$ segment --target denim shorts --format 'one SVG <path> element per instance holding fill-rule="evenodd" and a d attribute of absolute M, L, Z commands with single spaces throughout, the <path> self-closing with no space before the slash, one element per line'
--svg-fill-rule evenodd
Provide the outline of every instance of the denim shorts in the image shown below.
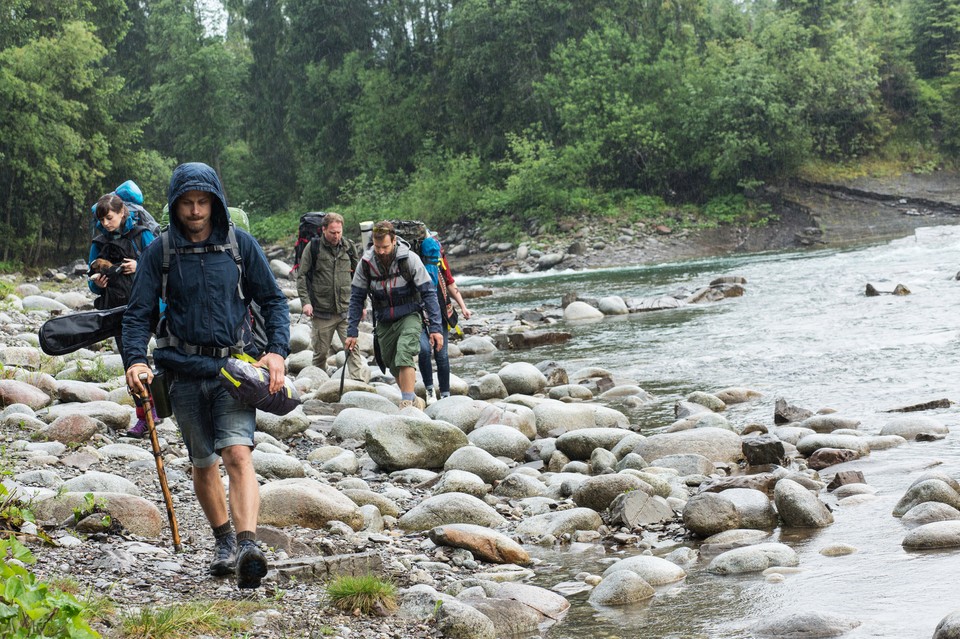
<path fill-rule="evenodd" d="M 242 445 L 253 447 L 253 439 L 256 423 L 256 410 L 230 396 L 220 383 L 218 378 L 201 378 L 179 377 L 171 382 L 170 389 L 171 406 L 193 465 L 202 469 L 218 463 L 220 451 L 229 446 Z"/>

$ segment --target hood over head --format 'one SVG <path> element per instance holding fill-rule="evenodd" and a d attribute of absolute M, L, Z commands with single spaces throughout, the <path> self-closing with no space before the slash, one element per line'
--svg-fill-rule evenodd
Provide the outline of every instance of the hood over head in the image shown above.
<path fill-rule="evenodd" d="M 179 165 L 172 174 L 168 190 L 168 204 L 171 226 L 181 232 L 179 219 L 175 212 L 175 203 L 178 198 L 185 193 L 193 190 L 207 192 L 215 196 L 213 203 L 212 219 L 214 228 L 214 234 L 224 234 L 230 220 L 227 202 L 220 180 L 215 171 L 206 164 L 198 162 L 190 162 Z"/>

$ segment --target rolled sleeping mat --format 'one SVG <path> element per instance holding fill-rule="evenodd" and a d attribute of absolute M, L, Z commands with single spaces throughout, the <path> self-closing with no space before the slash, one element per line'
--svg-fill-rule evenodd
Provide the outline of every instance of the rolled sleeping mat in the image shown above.
<path fill-rule="evenodd" d="M 232 397 L 259 410 L 278 415 L 286 415 L 301 404 L 299 394 L 290 380 L 286 377 L 282 389 L 274 393 L 269 393 L 270 376 L 268 370 L 236 358 L 229 358 L 223 367 L 219 378 L 222 385 Z"/>

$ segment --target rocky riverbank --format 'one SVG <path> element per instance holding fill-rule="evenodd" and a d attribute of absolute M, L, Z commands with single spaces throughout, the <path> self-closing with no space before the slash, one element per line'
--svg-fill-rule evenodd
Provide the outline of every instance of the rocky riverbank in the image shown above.
<path fill-rule="evenodd" d="M 872 489 L 858 474 L 830 472 L 839 464 L 888 447 L 944 437 L 948 429 L 935 418 L 908 416 L 890 419 L 879 433 L 860 431 L 858 421 L 780 403 L 766 423 L 743 423 L 736 415 L 759 395 L 748 388 L 707 389 L 676 398 L 674 420 L 641 430 L 627 415 L 653 398 L 632 381 L 598 367 L 567 371 L 554 364 L 513 363 L 453 384 L 454 395 L 421 411 L 398 408 L 399 391 L 373 367 L 364 381 L 349 381 L 340 398 L 336 355 L 324 370 L 313 367 L 306 324 L 293 324 L 288 370 L 304 400 L 303 407 L 282 418 L 260 414 L 254 463 L 263 487 L 260 538 L 267 551 L 271 573 L 254 597 L 258 610 L 243 614 L 247 637 L 332 636 L 345 638 L 534 636 L 563 620 L 576 594 L 593 606 L 670 605 L 669 590 L 695 571 L 731 576 L 765 571 L 767 579 L 785 578 L 799 561 L 790 543 L 770 541 L 777 530 L 830 527 L 835 509 L 869 497 Z M 46 317 L 90 307 L 81 278 L 67 279 L 60 287 L 21 283 L 0 309 L 0 402 L 7 489 L 32 503 L 39 527 L 24 526 L 20 533 L 39 559 L 34 569 L 43 578 L 70 577 L 83 591 L 109 595 L 118 609 L 94 624 L 107 636 L 119 636 L 116 624 L 146 608 L 211 599 L 246 599 L 230 580 L 207 577 L 211 536 L 192 493 L 185 450 L 171 419 L 160 424 L 161 443 L 184 550 L 173 554 L 150 444 L 121 435 L 135 421 L 118 358 L 108 346 L 49 359 L 36 348 L 36 330 Z M 960 484 L 941 473 L 928 472 L 905 493 L 895 513 L 916 528 L 903 539 L 906 548 L 936 548 L 959 538 Z M 387 617 L 342 614 L 322 594 L 330 574 L 369 572 L 391 579 L 400 587 L 400 610 Z M 601 573 L 581 572 L 549 589 L 528 584 L 542 567 L 530 553 L 537 545 L 563 548 L 572 543 L 616 549 L 626 555 Z M 808 614 L 799 618 L 768 620 L 758 632 L 777 637 L 813 623 L 827 637 L 857 625 L 857 617 Z M 496 336 L 523 326 L 520 316 L 458 343 L 451 354 L 466 357 L 497 349 Z M 616 313 L 629 304 L 570 303 L 561 315 Z M 293 318 L 300 311 L 283 263 L 272 264 L 288 296 Z M 372 342 L 366 333 L 361 345 L 369 359 Z M 41 531 L 53 538 L 53 547 L 38 542 Z"/>
<path fill-rule="evenodd" d="M 145 609 L 209 599 L 255 601 L 255 609 L 241 614 L 247 637 L 328 636 L 349 638 L 535 636 L 564 621 L 570 606 L 670 606 L 676 586 L 695 573 L 787 580 L 799 561 L 790 541 L 798 531 L 831 527 L 835 511 L 871 499 L 874 489 L 858 474 L 838 465 L 886 448 L 943 438 L 949 431 L 938 419 L 907 414 L 890 417 L 879 431 L 863 430 L 857 420 L 780 403 L 767 421 L 743 420 L 741 410 L 758 398 L 750 388 L 705 389 L 675 399 L 674 418 L 642 428 L 630 416 L 653 398 L 633 381 L 598 366 L 569 371 L 547 361 L 537 366 L 516 362 L 453 383 L 454 395 L 421 411 L 398 409 L 399 391 L 373 367 L 363 381 L 350 381 L 339 398 L 338 357 L 330 357 L 324 370 L 313 367 L 306 325 L 294 323 L 288 369 L 305 403 L 285 418 L 259 414 L 255 462 L 263 493 L 260 536 L 271 566 L 265 585 L 251 599 L 228 580 L 207 577 L 211 535 L 193 496 L 185 451 L 172 419 L 158 427 L 184 551 L 174 554 L 150 445 L 122 435 L 135 419 L 118 358 L 108 343 L 61 358 L 44 357 L 37 348 L 37 329 L 50 316 L 89 308 L 92 302 L 81 278 L 69 269 L 36 282 L 15 281 L 16 293 L 0 303 L 0 426 L 5 452 L 0 461 L 8 490 L 31 502 L 39 524 L 19 531 L 39 561 L 32 569 L 43 578 L 70 577 L 83 593 L 107 594 L 117 607 L 94 623 L 103 636 L 122 636 L 117 624 Z M 904 493 L 894 513 L 906 526 L 903 548 L 928 549 L 960 545 L 960 483 L 934 471 L 923 473 Z M 400 587 L 400 609 L 386 617 L 339 613 L 324 595 L 323 585 L 332 574 L 370 572 L 391 579 Z M 452 357 L 468 357 L 508 347 L 531 324 L 528 310 L 513 318 L 474 324 L 475 332 L 452 348 Z M 801 629 L 834 637 L 858 625 L 856 612 L 841 616 L 811 612 L 759 621 L 753 631 L 764 636 L 793 636 Z M 536 559 L 538 546 L 565 549 L 572 544 L 607 549 L 625 557 L 603 570 L 566 575 Z M 581 299 L 547 313 L 555 321 L 644 310 L 644 300 Z M 681 302 L 723 301 L 725 294 L 749 294 L 748 282 L 719 282 Z M 695 240 L 654 231 L 633 240 L 663 246 L 664 260 L 683 258 L 673 243 Z M 296 322 L 300 309 L 284 263 L 273 263 Z M 957 636 L 960 619 L 949 616 L 935 637 Z M 837 557 L 857 550 L 837 543 L 820 551 Z M 548 589 L 529 584 L 545 575 L 559 575 Z M 367 333 L 360 344 L 369 359 L 372 343 Z M 50 535 L 55 545 L 41 544 L 38 534 Z"/>

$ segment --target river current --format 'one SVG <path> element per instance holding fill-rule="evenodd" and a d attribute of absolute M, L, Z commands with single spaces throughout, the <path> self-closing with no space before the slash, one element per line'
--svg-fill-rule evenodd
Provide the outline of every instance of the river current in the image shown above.
<path fill-rule="evenodd" d="M 585 366 L 600 366 L 610 371 L 618 382 L 631 381 L 657 396 L 655 402 L 627 413 L 633 428 L 649 435 L 673 422 L 673 403 L 695 390 L 714 392 L 730 386 L 750 387 L 764 394 L 758 401 L 730 407 L 724 415 L 738 428 L 754 422 L 772 427 L 775 399 L 815 411 L 825 407 L 861 421 L 860 429 L 873 434 L 897 414 L 887 410 L 939 399 L 960 400 L 960 321 L 957 299 L 960 294 L 960 226 L 919 228 L 912 237 L 858 249 L 751 255 L 649 266 L 489 278 L 461 278 L 460 287 L 480 285 L 494 289 L 495 296 L 470 301 L 479 318 L 558 303 L 562 295 L 648 297 L 693 290 L 724 274 L 746 278 L 745 296 L 672 310 L 633 314 L 580 323 L 560 322 L 552 328 L 574 333 L 567 344 L 451 360 L 453 372 L 470 380 L 481 370 L 496 371 L 503 362 L 556 360 L 571 373 Z M 659 589 L 654 599 L 613 609 L 588 604 L 588 592 L 567 595 L 572 605 L 567 617 L 544 634 L 551 639 L 598 638 L 735 638 L 755 636 L 751 629 L 760 621 L 793 613 L 814 611 L 839 615 L 860 624 L 843 637 L 930 638 L 941 618 L 960 608 L 960 548 L 923 553 L 905 551 L 900 544 L 908 529 L 890 513 L 911 482 L 926 470 L 935 469 L 960 479 L 960 421 L 955 407 L 918 413 L 942 420 L 953 432 L 944 439 L 872 452 L 868 457 L 820 472 L 827 480 L 838 470 L 860 470 L 878 492 L 876 498 L 842 508 L 821 493 L 834 510 L 835 522 L 827 528 L 801 533 L 774 530 L 769 540 L 789 544 L 800 556 L 800 569 L 777 584 L 760 574 L 718 577 L 705 572 L 708 556 L 688 567 L 685 581 Z M 631 551 L 612 550 L 595 543 L 555 548 L 528 548 L 539 563 L 535 584 L 548 588 L 572 581 L 582 571 L 598 574 Z M 848 544 L 858 551 L 842 557 L 825 557 L 819 551 L 829 544 Z M 911 295 L 866 297 L 866 284 L 886 292 L 903 283 Z M 677 547 L 673 542 L 652 549 L 661 557 Z"/>

